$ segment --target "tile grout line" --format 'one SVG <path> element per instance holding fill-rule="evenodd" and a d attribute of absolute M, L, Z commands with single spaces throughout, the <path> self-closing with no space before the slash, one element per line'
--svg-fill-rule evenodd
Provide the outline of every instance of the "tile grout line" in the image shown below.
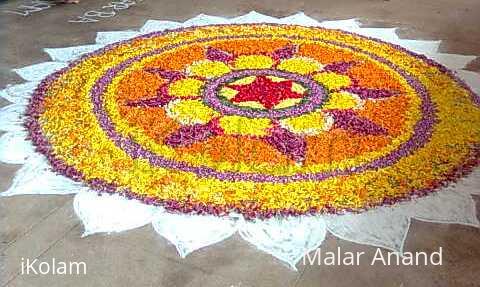
<path fill-rule="evenodd" d="M 38 259 L 48 252 L 50 250 L 66 237 L 69 233 L 79 225 L 80 225 L 80 223 L 76 223 L 73 227 L 69 228 L 61 237 L 54 242 L 42 252 L 37 256 L 33 259 Z M 19 269 L 11 279 L 10 279 L 3 285 L 0 287 L 8 287 L 10 283 L 11 283 L 20 275 L 21 271 Z"/>
<path fill-rule="evenodd" d="M 174 258 L 161 254 L 159 256 L 166 260 L 177 264 L 181 264 L 186 265 L 192 268 L 192 269 L 200 271 L 205 274 L 210 275 L 217 275 L 210 271 L 202 268 L 193 264 L 179 261 Z M 173 245 L 168 240 L 157 233 L 158 237 L 159 235 L 161 239 L 165 240 L 167 245 Z M 126 243 L 119 242 L 120 245 L 124 246 L 128 246 L 128 244 Z M 149 251 L 149 250 L 143 247 L 140 247 L 141 249 L 145 251 Z M 183 259 L 185 258 L 182 258 L 178 255 L 179 258 Z M 128 232 L 128 230 L 127 230 L 123 232 Z"/>
<path fill-rule="evenodd" d="M 305 267 L 302 271 L 301 273 L 297 278 L 294 283 L 293 287 L 298 287 L 298 285 L 300 281 L 303 277 L 305 273 L 309 267 L 308 265 L 305 265 Z"/>
<path fill-rule="evenodd" d="M 72 200 L 68 200 L 63 204 L 54 208 L 38 221 L 30 226 L 29 228 L 20 235 L 13 239 L 12 241 L 8 242 L 4 248 L 0 249 L 0 252 L 4 252 L 14 245 L 15 243 L 26 236 L 40 224 L 46 220 L 47 218 L 56 213 L 59 209 L 63 208 L 66 204 L 70 202 Z"/>
<path fill-rule="evenodd" d="M 225 279 L 233 279 L 228 276 L 221 274 L 216 273 L 213 271 L 208 270 L 204 269 L 201 267 L 191 263 L 184 262 L 185 258 L 181 258 L 179 255 L 175 258 L 174 258 L 161 254 L 159 256 L 166 260 L 174 263 L 179 264 L 185 265 L 195 270 L 196 270 L 200 271 L 206 275 L 213 275 L 218 276 Z M 303 272 L 299 272 L 299 275 L 295 280 L 292 287 L 296 287 L 299 281 L 308 267 L 309 266 L 305 266 L 305 268 L 301 271 Z M 165 244 L 169 246 L 172 245 L 175 249 L 175 245 L 159 234 L 157 233 L 152 229 L 152 231 L 164 241 L 167 243 Z M 118 243 L 123 246 L 127 246 L 128 244 L 120 242 Z M 149 250 L 143 247 L 139 247 L 143 250 L 144 250 L 148 251 Z M 256 248 L 255 248 L 257 251 L 262 252 Z M 177 260 L 178 257 L 181 260 Z M 214 245 L 209 245 L 212 246 Z"/>

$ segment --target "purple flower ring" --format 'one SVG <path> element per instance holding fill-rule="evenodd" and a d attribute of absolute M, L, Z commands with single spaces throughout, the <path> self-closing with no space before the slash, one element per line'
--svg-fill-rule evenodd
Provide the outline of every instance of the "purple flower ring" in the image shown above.
<path fill-rule="evenodd" d="M 209 106 L 223 114 L 228 115 L 238 115 L 248 117 L 277 119 L 281 118 L 297 116 L 302 114 L 311 112 L 320 107 L 327 95 L 326 90 L 318 83 L 309 77 L 298 74 L 271 69 L 246 69 L 231 72 L 220 77 L 215 78 L 208 82 L 204 91 L 203 100 Z M 308 89 L 308 98 L 301 104 L 288 108 L 277 110 L 249 110 L 236 106 L 228 105 L 218 97 L 219 88 L 227 83 L 237 79 L 249 76 L 271 76 L 280 77 L 294 81 L 303 85 Z"/>

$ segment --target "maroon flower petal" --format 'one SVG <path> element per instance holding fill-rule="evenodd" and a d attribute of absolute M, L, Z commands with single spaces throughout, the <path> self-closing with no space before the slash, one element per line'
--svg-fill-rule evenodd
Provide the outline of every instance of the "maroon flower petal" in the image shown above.
<path fill-rule="evenodd" d="M 397 92 L 384 89 L 373 89 L 357 86 L 353 86 L 346 88 L 345 91 L 356 94 L 362 99 L 375 99 L 386 98 L 397 94 Z"/>
<path fill-rule="evenodd" d="M 328 111 L 334 118 L 334 128 L 339 128 L 347 130 L 356 133 L 364 135 L 382 135 L 387 133 L 386 129 L 380 126 L 368 119 L 359 116 L 352 110 L 332 110 Z"/>
<path fill-rule="evenodd" d="M 176 147 L 187 146 L 195 143 L 204 141 L 213 136 L 218 135 L 222 132 L 214 120 L 207 124 L 198 124 L 187 126 L 183 126 L 171 134 L 165 139 L 164 143 L 172 147 Z"/>
<path fill-rule="evenodd" d="M 347 72 L 349 68 L 351 68 L 356 63 L 353 61 L 349 61 L 347 62 L 336 62 L 329 64 L 324 67 L 324 71 L 331 72 L 339 73 L 342 74 Z"/>
<path fill-rule="evenodd" d="M 304 137 L 295 134 L 283 128 L 277 126 L 270 130 L 270 135 L 264 138 L 265 140 L 279 151 L 287 156 L 293 160 L 297 162 L 303 162 L 305 158 L 306 150 L 306 142 Z"/>
<path fill-rule="evenodd" d="M 212 47 L 208 47 L 206 53 L 206 58 L 213 61 L 219 61 L 227 63 L 228 62 L 233 60 L 234 56 L 231 54 L 227 52 Z"/>
<path fill-rule="evenodd" d="M 153 98 L 143 99 L 136 101 L 132 101 L 127 103 L 127 106 L 132 107 L 158 107 L 166 105 L 169 102 L 173 99 L 168 93 L 168 86 L 166 85 L 162 85 L 157 91 L 157 96 Z"/>
<path fill-rule="evenodd" d="M 293 57 L 297 51 L 297 46 L 293 45 L 288 45 L 286 46 L 276 50 L 272 53 L 272 57 L 276 60 L 287 59 Z"/>
<path fill-rule="evenodd" d="M 152 73 L 157 74 L 163 78 L 168 80 L 173 81 L 181 79 L 185 77 L 185 76 L 182 72 L 178 71 L 165 70 L 158 68 L 146 68 L 145 71 Z"/>

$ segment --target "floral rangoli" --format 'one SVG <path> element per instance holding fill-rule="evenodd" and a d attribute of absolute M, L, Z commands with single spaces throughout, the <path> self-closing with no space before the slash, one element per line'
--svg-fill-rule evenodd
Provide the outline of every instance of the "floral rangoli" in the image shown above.
<path fill-rule="evenodd" d="M 96 190 L 121 193 L 178 211 L 222 214 L 233 210 L 252 216 L 263 216 L 356 210 L 428 193 L 454 177 L 479 157 L 476 145 L 480 142 L 480 110 L 472 93 L 444 68 L 392 45 L 340 31 L 284 25 L 246 24 L 189 28 L 145 35 L 86 56 L 46 79 L 36 91 L 29 108 L 27 124 L 32 139 L 39 150 L 48 156 L 55 170 L 76 180 L 85 181 Z"/>
<path fill-rule="evenodd" d="M 422 197 L 471 171 L 479 163 L 480 125 L 480 99 L 454 73 L 434 61 L 396 45 L 342 30 L 275 23 L 248 23 L 185 27 L 149 33 L 109 45 L 80 57 L 42 80 L 31 96 L 24 121 L 27 134 L 37 152 L 45 155 L 53 171 L 88 186 L 92 190 L 120 195 L 173 212 L 222 216 L 238 214 L 247 219 L 265 219 L 278 216 L 326 215 L 357 213 Z"/>

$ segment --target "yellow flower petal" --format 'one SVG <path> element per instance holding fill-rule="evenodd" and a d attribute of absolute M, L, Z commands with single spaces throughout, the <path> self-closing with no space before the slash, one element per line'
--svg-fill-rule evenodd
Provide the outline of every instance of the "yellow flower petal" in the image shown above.
<path fill-rule="evenodd" d="M 254 101 L 247 101 L 243 102 L 235 103 L 236 105 L 244 107 L 247 107 L 259 109 L 265 109 L 265 108 L 261 103 Z"/>
<path fill-rule="evenodd" d="M 234 115 L 232 116 L 225 116 L 219 119 L 219 123 L 222 128 L 226 134 L 243 135 L 263 136 L 267 134 L 267 130 L 271 124 L 271 120 L 264 118 L 250 118 L 239 116 Z"/>
<path fill-rule="evenodd" d="M 198 124 L 204 124 L 209 122 L 214 117 L 218 116 L 218 113 L 209 107 L 203 104 L 202 100 L 176 100 L 169 103 L 166 107 L 166 111 L 167 115 L 175 120 L 180 123 L 185 125 Z"/>
<path fill-rule="evenodd" d="M 232 70 L 224 63 L 219 61 L 203 60 L 201 61 L 196 62 L 189 66 L 188 70 L 189 74 L 197 76 L 199 76 L 207 78 L 217 77 L 230 72 Z"/>
<path fill-rule="evenodd" d="M 283 70 L 290 72 L 302 74 L 309 74 L 313 72 L 319 71 L 323 66 L 322 64 L 315 60 L 307 57 L 295 57 L 287 59 L 286 59 L 282 61 L 281 62 L 277 67 L 278 69 Z"/>
<path fill-rule="evenodd" d="M 243 55 L 236 58 L 234 65 L 236 69 L 263 69 L 270 68 L 272 67 L 274 62 L 273 59 L 267 56 L 263 55 Z"/>
<path fill-rule="evenodd" d="M 345 87 L 347 87 L 351 85 L 351 78 L 345 75 L 342 75 L 331 72 L 326 72 L 324 73 L 319 73 L 313 76 L 313 79 L 319 83 L 325 86 L 327 89 L 332 90 L 339 89 Z"/>
<path fill-rule="evenodd" d="M 274 106 L 275 109 L 278 109 L 290 107 L 295 105 L 301 102 L 302 100 L 302 98 L 289 98 L 291 99 L 286 99 L 281 101 L 281 102 Z"/>
<path fill-rule="evenodd" d="M 226 87 L 222 87 L 224 88 L 221 88 L 219 93 L 220 95 L 221 96 L 227 99 L 231 99 L 235 97 L 235 96 L 238 92 L 239 91 Z"/>
<path fill-rule="evenodd" d="M 291 90 L 300 94 L 303 94 L 306 90 L 306 88 L 305 88 L 301 85 L 297 83 L 292 83 L 292 85 Z"/>
<path fill-rule="evenodd" d="M 257 76 L 249 76 L 242 78 L 235 81 L 230 84 L 237 85 L 246 85 L 251 83 L 255 81 L 256 77 Z"/>
<path fill-rule="evenodd" d="M 281 77 L 273 76 L 265 76 L 269 79 L 274 82 L 282 82 L 288 80 L 286 79 Z"/>
<path fill-rule="evenodd" d="M 357 96 L 353 94 L 346 92 L 335 92 L 337 93 L 332 93 L 330 94 L 328 102 L 322 107 L 325 109 L 349 109 L 359 107 L 361 104 L 361 99 Z"/>
<path fill-rule="evenodd" d="M 321 132 L 330 128 L 333 123 L 332 119 L 321 112 L 317 111 L 312 113 L 306 114 L 296 117 L 288 118 L 280 120 L 280 124 L 285 128 L 294 133 L 300 134 L 313 135 L 319 134 Z"/>
<path fill-rule="evenodd" d="M 191 78 L 187 78 L 185 79 L 181 79 L 174 82 L 169 85 L 168 90 L 169 94 L 173 96 L 179 97 L 198 96 L 200 95 L 201 90 L 204 86 L 204 82 L 200 80 Z"/>

